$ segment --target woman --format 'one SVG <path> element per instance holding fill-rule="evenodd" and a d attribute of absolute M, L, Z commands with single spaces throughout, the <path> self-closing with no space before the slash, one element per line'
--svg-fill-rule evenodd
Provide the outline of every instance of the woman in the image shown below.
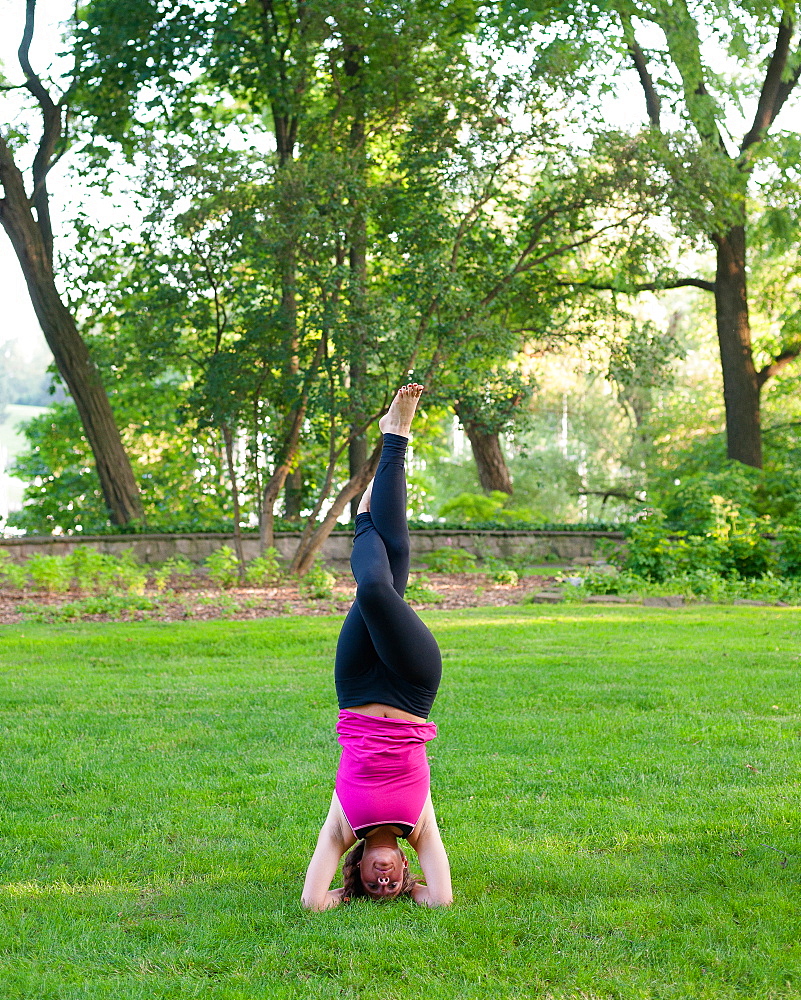
<path fill-rule="evenodd" d="M 332 801 L 307 872 L 301 902 L 309 909 L 321 911 L 360 895 L 381 900 L 407 894 L 422 906 L 450 905 L 452 898 L 450 871 L 431 800 L 425 744 L 436 736 L 436 727 L 427 720 L 441 677 L 441 656 L 434 637 L 403 598 L 411 560 L 406 515 L 405 451 L 411 423 L 423 386 L 413 384 L 400 389 L 379 426 L 384 436 L 381 460 L 374 479 L 359 505 L 351 563 L 357 586 L 356 599 L 342 627 L 337 648 L 335 680 L 340 710 L 337 731 L 343 748 Z M 406 855 L 397 844 L 401 836 L 416 850 L 426 882 L 410 876 Z M 343 863 L 343 888 L 329 889 L 342 855 L 353 847 Z"/>

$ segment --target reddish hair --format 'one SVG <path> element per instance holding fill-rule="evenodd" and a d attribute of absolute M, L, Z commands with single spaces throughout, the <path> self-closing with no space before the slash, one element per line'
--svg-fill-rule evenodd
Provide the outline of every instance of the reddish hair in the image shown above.
<path fill-rule="evenodd" d="M 343 862 L 343 880 L 344 890 L 341 902 L 346 903 L 355 898 L 373 898 L 363 885 L 359 866 L 363 856 L 366 841 L 361 839 L 346 855 Z M 404 865 L 401 888 L 394 897 L 381 897 L 393 899 L 404 895 L 411 896 L 413 890 L 416 885 L 421 883 L 421 879 L 410 874 L 408 867 Z M 406 862 L 406 856 L 402 849 L 398 846 L 402 858 Z"/>

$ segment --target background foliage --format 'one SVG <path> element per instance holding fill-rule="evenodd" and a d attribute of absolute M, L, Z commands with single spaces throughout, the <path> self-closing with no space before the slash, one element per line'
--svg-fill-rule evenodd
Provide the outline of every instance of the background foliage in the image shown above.
<path fill-rule="evenodd" d="M 311 529 L 368 466 L 376 419 L 407 372 L 429 386 L 411 467 L 412 515 L 505 523 L 631 522 L 659 509 L 668 528 L 702 534 L 726 504 L 755 531 L 799 522 L 798 368 L 784 364 L 762 389 L 763 469 L 749 472 L 726 463 L 720 369 L 711 296 L 696 287 L 664 291 L 689 272 L 710 273 L 709 229 L 730 224 L 724 163 L 707 153 L 696 107 L 685 122 L 670 101 L 671 31 L 664 11 L 633 7 L 629 14 L 575 5 L 377 4 L 365 19 L 362 4 L 255 4 L 177 5 L 167 17 L 153 4 L 92 0 L 66 33 L 78 61 L 71 97 L 76 143 L 69 162 L 74 181 L 124 207 L 125 222 L 104 228 L 85 206 L 74 213 L 73 241 L 60 240 L 70 299 L 104 376 L 142 491 L 149 530 L 261 524 L 267 540 L 274 515 Z M 759 146 L 749 207 L 751 325 L 759 364 L 792 347 L 798 316 L 792 293 L 798 272 L 798 142 L 785 126 Z M 12 524 L 27 530 L 102 531 L 109 523 L 77 416 L 68 399 L 29 426 L 30 451 L 18 459 L 17 472 L 32 485 Z M 708 57 L 749 66 L 773 38 L 775 9 L 739 4 L 722 35 L 712 3 L 695 11 Z M 661 131 L 640 128 L 644 106 L 620 128 L 616 95 L 633 73 L 626 17 L 655 26 L 648 58 L 665 69 L 655 80 L 666 112 Z M 755 99 L 762 79 L 754 71 L 728 83 L 718 74 L 715 116 Z M 0 397 L 20 402 L 25 392 L 3 375 Z M 494 456 L 498 481 L 487 480 L 486 449 Z M 602 78 L 592 63 L 602 51 L 609 58 Z"/>

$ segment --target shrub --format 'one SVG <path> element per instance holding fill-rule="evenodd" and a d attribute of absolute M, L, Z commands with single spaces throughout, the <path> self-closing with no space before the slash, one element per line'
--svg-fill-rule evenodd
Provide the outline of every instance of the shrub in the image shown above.
<path fill-rule="evenodd" d="M 28 581 L 28 576 L 25 566 L 13 562 L 8 552 L 0 550 L 0 586 L 9 587 L 17 589 L 24 589 Z"/>
<path fill-rule="evenodd" d="M 508 498 L 508 494 L 498 491 L 492 491 L 489 495 L 470 493 L 465 492 L 445 502 L 439 510 L 439 516 L 444 517 L 450 515 L 453 520 L 466 522 L 477 521 L 491 521 L 499 514 Z"/>
<path fill-rule="evenodd" d="M 205 561 L 209 578 L 218 586 L 225 589 L 232 587 L 239 579 L 239 562 L 235 551 L 229 546 L 222 546 L 210 554 Z"/>
<path fill-rule="evenodd" d="M 801 581 L 794 579 L 786 579 L 775 577 L 771 572 L 758 579 L 743 582 L 747 589 L 745 596 L 752 599 L 777 601 L 777 600 L 796 605 L 801 604 Z"/>
<path fill-rule="evenodd" d="M 662 499 L 661 505 L 668 522 L 674 527 L 692 534 L 711 534 L 724 535 L 756 518 L 754 492 L 761 481 L 762 473 L 738 462 L 730 461 L 717 471 L 700 471 L 684 476 L 679 484 L 666 491 Z"/>
<path fill-rule="evenodd" d="M 489 495 L 476 493 L 463 493 L 447 501 L 440 507 L 439 516 L 460 527 L 470 527 L 491 525 L 502 528 L 517 525 L 527 526 L 540 525 L 543 519 L 539 513 L 531 509 L 522 507 L 506 507 L 507 503 L 510 499 L 509 495 L 501 491 L 492 491 Z"/>
<path fill-rule="evenodd" d="M 420 556 L 421 560 L 431 572 L 453 573 L 466 572 L 474 568 L 476 561 L 476 556 L 462 548 L 446 546 Z"/>
<path fill-rule="evenodd" d="M 278 552 L 275 547 L 269 547 L 262 556 L 258 556 L 248 563 L 245 573 L 245 582 L 252 586 L 265 586 L 278 583 L 281 579 L 282 573 Z"/>
<path fill-rule="evenodd" d="M 476 546 L 478 550 L 481 568 L 491 579 L 495 579 L 496 574 L 502 575 L 509 572 L 517 573 L 514 566 L 490 552 L 487 546 L 479 540 Z M 521 557 L 517 556 L 515 560 L 516 563 L 520 563 Z M 503 582 L 496 579 L 495 582 Z"/>
<path fill-rule="evenodd" d="M 302 596 L 310 599 L 321 600 L 330 599 L 333 595 L 333 587 L 336 581 L 336 576 L 322 564 L 319 558 L 299 581 L 299 591 Z"/>
<path fill-rule="evenodd" d="M 728 554 L 733 570 L 740 576 L 744 578 L 760 578 L 777 567 L 777 560 L 776 553 L 770 541 L 755 530 L 733 533 L 728 540 Z"/>
<path fill-rule="evenodd" d="M 666 555 L 668 572 L 668 577 L 694 571 L 703 570 L 715 573 L 730 574 L 733 570 L 732 555 L 725 540 L 711 535 L 686 535 L 678 532 L 675 537 L 669 539 Z"/>
<path fill-rule="evenodd" d="M 671 591 L 678 594 L 700 597 L 713 602 L 723 601 L 730 599 L 731 587 L 731 581 L 717 573 L 708 570 L 700 569 L 672 578 L 670 582 Z"/>
<path fill-rule="evenodd" d="M 424 575 L 410 576 L 404 595 L 406 600 L 417 603 L 438 603 L 442 601 L 443 597 L 428 586 L 430 579 Z"/>
<path fill-rule="evenodd" d="M 600 572 L 592 568 L 581 574 L 581 583 L 575 590 L 577 596 L 598 595 L 617 595 L 634 593 L 643 588 L 644 580 L 630 572 Z"/>
<path fill-rule="evenodd" d="M 517 585 L 519 581 L 519 575 L 515 570 L 507 567 L 498 567 L 490 575 L 493 582 L 497 584 L 512 585 Z"/>
<path fill-rule="evenodd" d="M 109 589 L 117 571 L 117 560 L 112 556 L 106 555 L 91 547 L 83 546 L 77 546 L 69 556 L 65 557 L 65 563 L 75 580 L 78 589 L 82 591 L 94 591 L 98 592 Z"/>
<path fill-rule="evenodd" d="M 662 582 L 647 580 L 629 573 L 610 574 L 589 570 L 581 578 L 572 578 L 579 584 L 564 588 L 565 599 L 581 599 L 591 594 L 616 595 L 637 594 L 641 596 L 681 595 L 686 598 L 725 603 L 737 600 L 778 601 L 793 604 L 801 604 L 801 581 L 775 577 L 770 572 L 759 578 L 746 579 L 735 576 L 727 577 L 706 569 L 700 569 L 677 574 Z"/>
<path fill-rule="evenodd" d="M 189 576 L 194 572 L 194 567 L 190 560 L 183 556 L 179 555 L 167 560 L 159 567 L 152 572 L 153 584 L 157 592 L 162 593 L 173 577 L 184 577 Z"/>
<path fill-rule="evenodd" d="M 623 560 L 623 567 L 630 572 L 646 579 L 655 580 L 663 580 L 666 572 L 667 553 L 669 544 L 666 539 L 663 518 L 650 518 L 638 524 L 630 532 Z"/>
<path fill-rule="evenodd" d="M 754 531 L 743 532 L 731 537 L 719 537 L 712 534 L 691 535 L 681 531 L 668 532 L 662 520 L 650 519 L 635 526 L 631 531 L 622 563 L 624 569 L 645 579 L 660 582 L 679 575 L 699 571 L 704 571 L 724 575 L 738 574 L 756 576 L 768 570 L 772 564 L 772 555 L 769 543 Z"/>
<path fill-rule="evenodd" d="M 33 585 L 50 593 L 64 593 L 73 585 L 81 592 L 143 594 L 147 580 L 147 570 L 135 561 L 132 550 L 126 550 L 117 557 L 99 552 L 94 548 L 80 546 L 67 556 L 38 554 L 30 557 L 23 566 L 11 567 L 0 559 L 0 580 L 6 579 L 11 585 L 23 587 L 28 577 Z"/>
<path fill-rule="evenodd" d="M 53 555 L 38 554 L 28 558 L 25 565 L 28 575 L 35 586 L 50 593 L 66 592 L 69 588 L 72 574 L 66 558 Z"/>
<path fill-rule="evenodd" d="M 52 622 L 80 620 L 88 616 L 99 615 L 120 618 L 135 610 L 152 611 L 157 607 L 152 599 L 138 595 L 129 595 L 107 594 L 87 597 L 65 603 L 56 607 L 43 607 L 39 604 L 28 604 L 20 608 L 26 619 L 34 621 Z"/>
<path fill-rule="evenodd" d="M 129 548 L 125 550 L 116 558 L 114 572 L 111 582 L 114 588 L 128 594 L 143 595 L 147 582 L 147 569 L 136 561 L 133 550 Z"/>
<path fill-rule="evenodd" d="M 601 538 L 596 541 L 594 547 L 594 557 L 603 560 L 612 564 L 618 563 L 622 557 L 621 548 L 620 544 L 610 539 Z"/>
<path fill-rule="evenodd" d="M 778 566 L 782 574 L 791 577 L 801 577 L 801 528 L 793 526 L 783 526 L 778 533 L 778 542 L 777 546 Z"/>
<path fill-rule="evenodd" d="M 738 600 L 780 601 L 793 604 L 801 603 L 801 583 L 797 580 L 779 578 L 770 573 L 758 578 L 745 579 L 736 577 L 727 578 L 707 571 L 699 571 L 676 577 L 669 582 L 671 592 L 699 597 L 709 601 L 723 603 Z"/>

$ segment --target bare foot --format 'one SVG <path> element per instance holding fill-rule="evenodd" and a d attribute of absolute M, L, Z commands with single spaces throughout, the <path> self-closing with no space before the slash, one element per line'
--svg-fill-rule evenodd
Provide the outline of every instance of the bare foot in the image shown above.
<path fill-rule="evenodd" d="M 362 496 L 358 507 L 357 514 L 370 511 L 370 507 L 371 497 L 374 483 L 374 479 L 371 480 Z"/>
<path fill-rule="evenodd" d="M 382 433 L 391 433 L 408 438 L 413 417 L 418 403 L 423 391 L 423 386 L 416 383 L 400 387 L 387 412 L 379 421 L 379 427 Z"/>

